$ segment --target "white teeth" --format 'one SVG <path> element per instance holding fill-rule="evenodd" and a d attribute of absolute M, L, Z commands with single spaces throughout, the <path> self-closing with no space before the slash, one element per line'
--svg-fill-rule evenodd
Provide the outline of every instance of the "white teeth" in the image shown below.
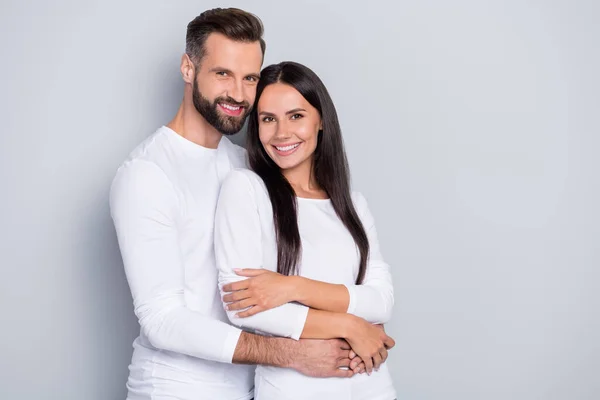
<path fill-rule="evenodd" d="M 231 106 L 227 104 L 221 103 L 220 105 L 224 108 L 225 108 L 232 111 L 236 111 L 240 109 L 240 106 Z"/>
<path fill-rule="evenodd" d="M 283 147 L 274 146 L 278 149 L 276 150 L 278 150 L 283 152 L 291 150 L 299 146 L 300 143 L 296 143 L 296 144 Z"/>

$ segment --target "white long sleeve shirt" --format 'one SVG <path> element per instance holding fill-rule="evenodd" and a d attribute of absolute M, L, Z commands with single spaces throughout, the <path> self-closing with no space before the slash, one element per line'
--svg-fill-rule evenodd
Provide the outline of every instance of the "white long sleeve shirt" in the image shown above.
<path fill-rule="evenodd" d="M 140 334 L 133 344 L 134 349 L 128 382 L 128 400 L 174 399 L 187 400 L 243 400 L 252 398 L 254 367 L 230 364 L 241 330 L 229 324 L 218 292 L 213 237 L 214 216 L 221 183 L 232 167 L 245 167 L 245 151 L 223 136 L 217 149 L 209 149 L 195 144 L 166 127 L 162 127 L 136 148 L 118 170 L 111 189 L 110 204 L 127 278 L 132 294 L 135 312 L 141 327 Z"/>
<path fill-rule="evenodd" d="M 312 279 L 335 284 L 343 284 L 349 289 L 350 299 L 348 311 L 373 323 L 386 323 L 390 320 L 393 303 L 393 287 L 388 265 L 384 262 L 379 247 L 373 218 L 362 195 L 356 192 L 352 195 L 354 204 L 367 233 L 370 246 L 370 255 L 363 285 L 354 285 L 358 272 L 360 255 L 352 236 L 337 216 L 330 200 L 297 198 L 298 223 L 302 246 L 299 275 Z M 259 176 L 248 170 L 236 169 L 229 174 L 222 185 L 215 218 L 215 248 L 220 287 L 227 283 L 246 279 L 235 274 L 233 268 L 263 268 L 273 271 L 277 271 L 277 248 L 271 203 L 265 185 Z M 340 400 L 393 400 L 396 395 L 386 363 L 370 376 L 363 374 L 349 378 L 310 378 L 290 369 L 262 366 L 256 367 L 255 394 L 258 400 L 294 400 L 317 399 Z M 235 316 L 236 310 L 227 313 L 231 322 L 240 327 L 268 335 L 283 336 L 298 339 L 304 327 L 308 311 L 305 305 L 289 303 L 244 319 Z"/>

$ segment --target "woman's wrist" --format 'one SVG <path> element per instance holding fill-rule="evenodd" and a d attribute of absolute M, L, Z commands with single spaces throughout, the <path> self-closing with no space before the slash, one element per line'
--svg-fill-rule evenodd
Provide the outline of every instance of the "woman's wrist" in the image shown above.
<path fill-rule="evenodd" d="M 336 321 L 333 322 L 339 326 L 339 333 L 340 337 L 347 340 L 351 339 L 353 335 L 356 331 L 357 321 L 358 323 L 358 318 L 351 314 L 341 313 L 335 313 Z"/>
<path fill-rule="evenodd" d="M 306 279 L 300 276 L 294 275 L 287 277 L 289 282 L 288 289 L 288 302 L 296 302 L 303 303 L 306 299 L 306 289 L 305 291 L 306 283 Z"/>

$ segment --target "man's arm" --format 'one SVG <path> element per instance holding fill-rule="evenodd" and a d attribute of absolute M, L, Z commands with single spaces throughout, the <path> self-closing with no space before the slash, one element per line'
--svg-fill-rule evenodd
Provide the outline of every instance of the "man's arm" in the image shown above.
<path fill-rule="evenodd" d="M 110 207 L 117 234 L 127 278 L 133 298 L 135 314 L 138 318 L 142 331 L 154 347 L 213 361 L 230 362 L 242 330 L 188 309 L 184 297 L 184 266 L 178 243 L 177 224 L 179 205 L 174 189 L 164 173 L 156 164 L 135 159 L 119 169 L 111 187 Z"/>
<path fill-rule="evenodd" d="M 342 340 L 301 340 L 297 341 L 292 339 L 262 336 L 246 332 L 242 332 L 233 357 L 233 362 L 239 364 L 255 364 L 268 365 L 294 369 L 308 376 L 319 377 L 351 377 L 355 373 L 351 370 L 361 363 L 358 359 L 353 360 L 349 358 L 351 349 L 348 343 Z M 352 369 L 346 370 L 340 367 L 351 367 Z"/>

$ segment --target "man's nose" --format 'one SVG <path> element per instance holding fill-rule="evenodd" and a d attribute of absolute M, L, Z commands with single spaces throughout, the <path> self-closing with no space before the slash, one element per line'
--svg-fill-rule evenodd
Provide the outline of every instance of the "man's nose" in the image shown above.
<path fill-rule="evenodd" d="M 241 81 L 239 80 L 234 80 L 231 85 L 228 91 L 227 95 L 236 101 L 236 102 L 240 103 L 244 101 L 243 89 L 243 85 Z"/>

